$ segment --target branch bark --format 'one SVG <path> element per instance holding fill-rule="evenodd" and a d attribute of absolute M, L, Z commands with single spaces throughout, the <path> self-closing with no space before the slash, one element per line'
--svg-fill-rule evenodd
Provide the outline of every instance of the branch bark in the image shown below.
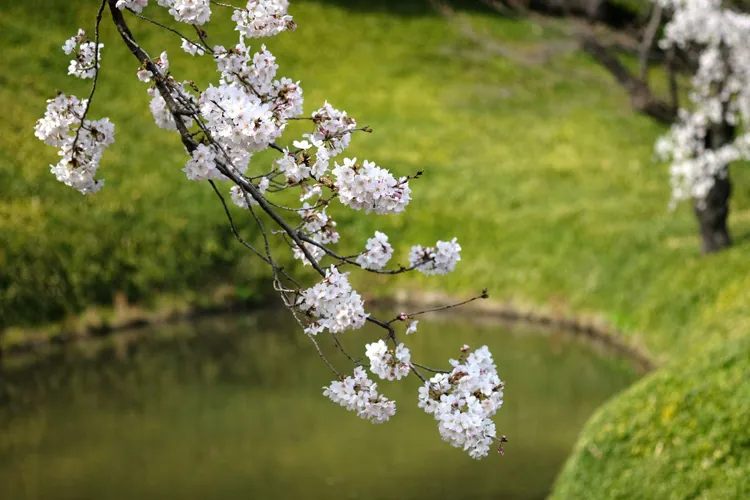
<path fill-rule="evenodd" d="M 663 13 L 663 9 L 661 5 L 657 3 L 653 8 L 650 20 L 646 28 L 640 50 L 639 58 L 640 74 L 640 79 L 648 85 L 648 69 L 650 54 L 655 40 L 656 34 L 661 23 Z"/>
<path fill-rule="evenodd" d="M 677 109 L 654 95 L 646 82 L 636 76 L 605 46 L 592 35 L 583 35 L 581 42 L 581 48 L 597 62 L 604 67 L 629 94 L 632 107 L 637 111 L 669 125 L 677 118 Z"/>

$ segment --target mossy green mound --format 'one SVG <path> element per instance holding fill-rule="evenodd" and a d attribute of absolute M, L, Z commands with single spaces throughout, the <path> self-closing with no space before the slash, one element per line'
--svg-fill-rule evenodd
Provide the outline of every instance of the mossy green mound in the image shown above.
<path fill-rule="evenodd" d="M 606 404 L 589 420 L 565 468 L 558 478 L 553 499 L 603 498 L 632 499 L 680 499 L 684 498 L 723 499 L 750 497 L 750 367 L 750 338 L 745 337 L 681 359 L 649 376 Z"/>

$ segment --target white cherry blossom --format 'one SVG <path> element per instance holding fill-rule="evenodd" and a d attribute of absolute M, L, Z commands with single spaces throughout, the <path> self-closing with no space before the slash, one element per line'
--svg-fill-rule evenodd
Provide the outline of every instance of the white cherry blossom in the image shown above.
<path fill-rule="evenodd" d="M 495 424 L 491 419 L 502 405 L 504 384 L 500 380 L 492 357 L 487 347 L 483 346 L 465 359 L 449 360 L 454 369 L 449 373 L 438 373 L 424 384 L 419 390 L 419 407 L 429 414 L 433 415 L 438 424 L 438 429 L 442 438 L 453 446 L 468 451 L 472 458 L 481 458 L 487 455 L 490 447 L 496 439 Z"/>
<path fill-rule="evenodd" d="M 409 259 L 410 266 L 415 267 L 419 271 L 426 275 L 442 275 L 451 272 L 455 269 L 457 262 L 461 260 L 460 254 L 461 248 L 455 237 L 450 242 L 440 241 L 436 242 L 436 247 L 423 247 L 419 245 L 413 246 L 410 252 Z"/>
<path fill-rule="evenodd" d="M 351 286 L 348 280 L 348 273 L 340 273 L 335 266 L 331 266 L 326 272 L 324 280 L 312 287 L 303 291 L 297 305 L 299 309 L 306 312 L 314 318 L 304 331 L 308 334 L 315 335 L 326 329 L 332 333 L 338 333 L 351 329 L 361 328 L 369 315 L 364 310 L 364 302 L 359 295 Z"/>
<path fill-rule="evenodd" d="M 377 392 L 377 384 L 369 379 L 363 367 L 355 367 L 353 376 L 347 377 L 342 380 L 333 381 L 328 387 L 324 387 L 323 394 L 350 411 L 355 411 L 361 418 L 369 420 L 373 423 L 384 423 L 396 413 L 395 402 L 389 400 Z"/>
<path fill-rule="evenodd" d="M 382 339 L 377 342 L 366 345 L 366 355 L 369 359 L 371 372 L 386 380 L 399 380 L 409 374 L 411 357 L 409 349 L 405 347 L 403 343 L 399 344 L 395 350 L 389 350 L 386 344 Z"/>
<path fill-rule="evenodd" d="M 101 43 L 98 44 L 98 49 L 95 49 L 97 43 L 89 41 L 84 30 L 79 29 L 76 35 L 66 41 L 62 48 L 63 52 L 68 55 L 74 54 L 74 59 L 71 60 L 68 69 L 68 74 L 83 79 L 93 78 L 97 70 L 100 66 L 101 58 L 101 49 L 105 46 Z"/>
<path fill-rule="evenodd" d="M 356 261 L 363 269 L 379 270 L 386 266 L 392 256 L 394 251 L 388 240 L 388 236 L 381 232 L 376 231 L 374 237 L 367 240 L 366 251 L 357 257 Z"/>

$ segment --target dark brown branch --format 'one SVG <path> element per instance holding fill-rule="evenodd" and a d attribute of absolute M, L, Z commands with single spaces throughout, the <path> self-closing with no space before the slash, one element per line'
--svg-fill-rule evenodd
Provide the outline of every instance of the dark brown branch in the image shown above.
<path fill-rule="evenodd" d="M 676 110 L 679 109 L 679 97 L 675 63 L 675 49 L 671 47 L 666 51 L 665 64 L 670 96 L 670 104 L 672 108 Z"/>
<path fill-rule="evenodd" d="M 663 11 L 662 7 L 659 3 L 655 3 L 653 8 L 651 17 L 645 31 L 642 43 L 640 49 L 639 59 L 640 73 L 640 79 L 648 86 L 648 70 L 650 54 L 655 40 L 656 35 L 661 23 Z"/>
<path fill-rule="evenodd" d="M 625 65 L 592 35 L 584 35 L 581 41 L 582 49 L 607 70 L 615 79 L 629 94 L 632 107 L 637 111 L 669 125 L 676 119 L 676 109 L 669 104 L 654 96 L 647 84 L 641 79 L 633 75 Z"/>

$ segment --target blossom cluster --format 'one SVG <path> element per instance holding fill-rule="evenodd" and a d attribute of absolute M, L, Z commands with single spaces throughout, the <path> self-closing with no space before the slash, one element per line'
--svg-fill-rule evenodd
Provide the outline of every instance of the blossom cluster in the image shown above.
<path fill-rule="evenodd" d="M 420 245 L 413 246 L 409 255 L 409 265 L 426 275 L 443 275 L 452 272 L 455 268 L 457 262 L 461 260 L 460 254 L 461 248 L 455 237 L 450 242 L 440 241 L 436 242 L 436 247 L 423 247 Z"/>
<path fill-rule="evenodd" d="M 157 0 L 157 4 L 168 9 L 170 14 L 177 21 L 189 24 L 198 25 L 202 25 L 209 21 L 211 15 L 210 0 Z M 144 8 L 148 6 L 148 0 L 118 0 L 115 5 L 120 9 L 129 9 L 136 13 L 140 14 Z"/>
<path fill-rule="evenodd" d="M 301 230 L 312 240 L 322 245 L 338 242 L 340 236 L 336 229 L 337 224 L 326 212 L 325 208 L 319 210 L 310 206 L 308 203 L 304 203 L 300 214 L 302 218 Z M 303 244 L 316 261 L 321 259 L 326 253 L 320 247 L 310 243 L 304 242 Z M 294 248 L 294 258 L 302 260 L 303 264 L 307 265 L 311 264 L 300 248 L 296 245 Z"/>
<path fill-rule="evenodd" d="M 51 171 L 59 181 L 85 194 L 97 192 L 103 185 L 104 181 L 95 178 L 103 152 L 110 145 L 114 142 L 114 124 L 107 118 L 94 121 L 86 119 L 82 121 L 83 114 L 88 105 L 88 100 L 80 100 L 76 97 L 60 94 L 55 98 L 47 101 L 48 105 L 44 117 L 36 122 L 35 135 L 47 144 L 59 148 L 59 154 L 62 158 L 57 164 L 51 166 Z"/>
<path fill-rule="evenodd" d="M 157 126 L 166 130 L 175 131 L 177 128 L 174 118 L 167 104 L 158 89 L 151 87 L 147 91 L 151 98 L 149 105 L 154 121 Z M 191 102 L 195 102 L 195 98 L 186 91 L 183 84 L 179 84 L 170 78 L 170 94 L 172 99 L 176 102 L 182 101 Z M 188 116 L 183 116 L 182 120 L 188 128 L 193 125 L 193 120 Z"/>
<path fill-rule="evenodd" d="M 148 5 L 148 0 L 118 0 L 115 5 L 119 9 L 128 9 L 136 13 L 140 14 L 144 8 Z"/>
<path fill-rule="evenodd" d="M 410 364 L 411 357 L 410 350 L 401 343 L 397 346 L 395 350 L 389 350 L 386 344 L 382 339 L 377 342 L 366 345 L 366 354 L 370 363 L 370 371 L 383 379 L 391 381 L 400 379 L 408 375 L 411 367 Z"/>
<path fill-rule="evenodd" d="M 411 199 L 411 190 L 406 176 L 397 180 L 389 171 L 378 166 L 374 162 L 366 161 L 361 165 L 356 163 L 356 158 L 350 159 L 343 159 L 343 165 L 336 164 L 332 172 L 336 177 L 335 183 L 341 203 L 355 210 L 360 210 L 364 209 L 366 213 L 389 214 L 402 212 Z"/>
<path fill-rule="evenodd" d="M 419 407 L 438 421 L 438 427 L 441 437 L 453 446 L 468 451 L 472 458 L 481 458 L 487 455 L 490 447 L 496 439 L 495 423 L 490 419 L 502 405 L 504 383 L 499 379 L 494 361 L 487 347 L 483 346 L 472 353 L 465 359 L 450 360 L 453 370 L 449 373 L 439 373 L 427 381 L 419 390 Z M 463 352 L 468 351 L 468 346 L 464 346 Z"/>
<path fill-rule="evenodd" d="M 382 423 L 387 421 L 396 413 L 395 403 L 377 392 L 377 384 L 369 379 L 364 369 L 358 366 L 354 370 L 354 374 L 339 381 L 333 381 L 328 387 L 324 387 L 323 394 L 350 411 L 355 411 L 357 415 L 374 423 Z"/>
<path fill-rule="evenodd" d="M 348 279 L 348 273 L 340 273 L 335 266 L 331 266 L 326 272 L 324 279 L 312 287 L 301 292 L 297 305 L 300 310 L 307 312 L 316 318 L 305 329 L 306 334 L 315 335 L 327 329 L 332 333 L 339 333 L 349 329 L 357 329 L 362 327 L 369 315 L 364 310 L 364 302 L 359 295 L 351 286 Z"/>
<path fill-rule="evenodd" d="M 319 109 L 312 114 L 312 119 L 316 126 L 314 133 L 304 135 L 314 146 L 318 148 L 318 152 L 317 156 L 323 161 L 341 154 L 349 145 L 351 141 L 351 133 L 356 127 L 356 120 L 348 115 L 345 111 L 340 111 L 334 108 L 326 101 L 323 107 Z"/>
<path fill-rule="evenodd" d="M 376 231 L 373 237 L 368 239 L 366 245 L 366 251 L 361 254 L 357 257 L 356 261 L 363 269 L 379 270 L 386 266 L 393 254 L 393 248 L 388 240 L 388 236 L 381 232 Z"/>
<path fill-rule="evenodd" d="M 100 53 L 104 45 L 101 43 L 97 44 L 88 40 L 85 30 L 79 29 L 76 35 L 66 41 L 62 48 L 63 52 L 67 55 L 75 54 L 74 58 L 70 62 L 68 70 L 68 74 L 83 79 L 88 79 L 93 78 L 100 65 Z"/>
<path fill-rule="evenodd" d="M 191 157 L 187 162 L 184 171 L 188 179 L 196 181 L 202 181 L 211 179 L 215 179 L 223 177 L 217 168 L 215 160 L 216 154 L 214 149 L 203 144 L 199 144 L 197 148 L 191 153 Z"/>
<path fill-rule="evenodd" d="M 210 0 L 158 0 L 159 5 L 169 8 L 169 12 L 177 21 L 189 24 L 198 25 L 202 25 L 209 21 L 211 15 Z"/>
<path fill-rule="evenodd" d="M 241 36 L 252 38 L 258 38 L 272 36 L 288 30 L 292 30 L 296 27 L 291 16 L 287 12 L 289 2 L 286 0 L 249 0 L 245 9 L 236 9 L 231 19 L 236 23 L 236 30 L 240 32 Z"/>
<path fill-rule="evenodd" d="M 659 42 L 662 48 L 700 49 L 698 68 L 692 80 L 689 96 L 693 108 L 680 110 L 677 120 L 668 133 L 657 142 L 656 150 L 661 159 L 670 162 L 674 202 L 695 197 L 699 202 L 707 196 L 716 179 L 725 176 L 728 163 L 750 158 L 750 133 L 746 131 L 734 137 L 725 137 L 721 144 L 710 144 L 709 135 L 714 127 L 728 125 L 732 127 L 750 123 L 750 15 L 723 8 L 721 0 L 658 0 L 661 5 L 673 12 L 672 17 L 665 27 L 664 38 Z"/>
<path fill-rule="evenodd" d="M 299 85 L 286 78 L 274 80 L 278 66 L 275 62 L 275 57 L 263 47 L 260 52 L 252 55 L 249 48 L 240 43 L 230 50 L 217 46 L 214 50 L 214 56 L 221 78 L 218 86 L 210 85 L 198 98 L 199 111 L 205 120 L 205 127 L 229 159 L 229 163 L 239 171 L 244 172 L 253 152 L 265 150 L 274 141 L 281 137 L 288 120 L 301 114 L 303 95 Z"/>

